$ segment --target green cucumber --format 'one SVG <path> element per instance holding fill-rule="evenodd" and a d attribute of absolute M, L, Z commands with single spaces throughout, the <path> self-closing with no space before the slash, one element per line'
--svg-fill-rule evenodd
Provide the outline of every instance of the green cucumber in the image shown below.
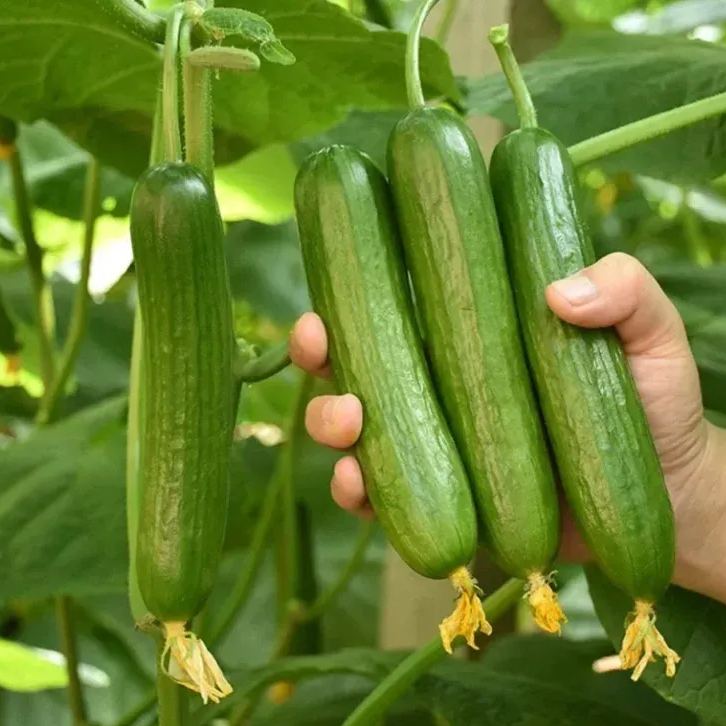
<path fill-rule="evenodd" d="M 609 578 L 633 597 L 653 601 L 661 597 L 670 582 L 674 561 L 674 530 L 672 510 L 647 420 L 620 343 L 613 330 L 582 330 L 560 320 L 547 306 L 544 292 L 550 283 L 576 273 L 595 262 L 594 250 L 577 205 L 576 175 L 566 149 L 553 135 L 539 128 L 524 128 L 509 135 L 496 148 L 491 165 L 497 208 L 506 238 L 515 291 L 529 357 L 564 488 L 586 540 Z"/>
<path fill-rule="evenodd" d="M 563 617 L 552 596 L 544 602 L 542 592 L 551 591 L 545 580 L 558 549 L 560 529 L 557 495 L 544 432 L 527 367 L 486 167 L 476 142 L 466 123 L 444 108 L 423 108 L 411 111 L 395 126 L 389 141 L 388 164 L 406 258 L 421 315 L 425 344 L 436 387 L 470 478 L 480 516 L 482 538 L 496 561 L 508 574 L 527 580 L 533 602 L 541 605 L 535 612 L 536 621 L 546 630 L 559 632 Z"/>
<path fill-rule="evenodd" d="M 678 657 L 656 630 L 652 604 L 662 596 L 671 581 L 675 556 L 674 518 L 655 445 L 625 354 L 613 329 L 581 329 L 560 320 L 548 307 L 544 294 L 550 283 L 577 273 L 597 260 L 579 206 L 576 173 L 566 147 L 554 135 L 536 126 L 536 112 L 506 38 L 506 28 L 495 28 L 490 34 L 512 88 L 524 127 L 506 136 L 495 148 L 491 165 L 492 183 L 528 356 L 561 480 L 579 528 L 605 574 L 637 602 L 624 638 L 620 657 L 624 668 L 634 667 L 634 681 L 657 653 L 665 658 L 667 675 L 674 675 Z"/>
<path fill-rule="evenodd" d="M 214 195 L 202 173 L 186 163 L 165 163 L 147 170 L 138 181 L 131 202 L 131 235 L 136 267 L 143 334 L 143 383 L 144 397 L 141 446 L 141 497 L 137 549 L 137 570 L 141 596 L 152 615 L 164 624 L 171 655 L 181 666 L 189 655 L 185 624 L 202 608 L 215 580 L 224 538 L 229 482 L 229 463 L 233 424 L 233 334 L 231 302 L 223 248 L 223 229 Z M 218 699 L 230 691 L 223 678 L 215 684 L 197 684 L 204 698 Z"/>
<path fill-rule="evenodd" d="M 429 578 L 453 577 L 456 586 L 474 596 L 473 584 L 461 584 L 461 574 L 474 553 L 477 540 L 476 515 L 465 472 L 433 390 L 417 331 L 388 187 L 382 175 L 365 155 L 351 147 L 332 146 L 311 155 L 300 169 L 295 186 L 295 202 L 303 256 L 313 307 L 327 326 L 331 364 L 339 389 L 359 396 L 364 408 L 363 430 L 355 451 L 361 466 L 369 498 L 394 548 L 411 568 Z"/>

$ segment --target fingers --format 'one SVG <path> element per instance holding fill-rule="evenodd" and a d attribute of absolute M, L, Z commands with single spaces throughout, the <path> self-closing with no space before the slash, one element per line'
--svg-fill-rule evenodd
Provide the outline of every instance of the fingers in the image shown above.
<path fill-rule="evenodd" d="M 373 516 L 372 509 L 366 495 L 361 469 L 356 459 L 352 455 L 341 458 L 336 464 L 331 482 L 331 492 L 333 500 L 343 509 L 366 518 Z"/>
<path fill-rule="evenodd" d="M 360 435 L 363 421 L 363 413 L 360 400 L 351 393 L 339 396 L 327 395 L 316 397 L 309 402 L 306 411 L 305 424 L 309 434 L 317 442 L 333 448 L 342 449 L 348 448 L 355 444 Z"/>
<path fill-rule="evenodd" d="M 316 313 L 309 312 L 302 315 L 295 324 L 291 332 L 289 342 L 289 351 L 291 360 L 299 367 L 309 373 L 321 377 L 329 377 L 330 371 L 327 363 L 328 349 L 328 342 L 325 327 L 320 317 Z"/>
<path fill-rule="evenodd" d="M 588 328 L 615 326 L 628 355 L 668 356 L 689 350 L 684 327 L 675 307 L 646 268 L 632 256 L 622 253 L 615 253 L 607 256 L 573 276 L 551 283 L 546 292 L 547 302 L 552 310 L 565 321 Z"/>

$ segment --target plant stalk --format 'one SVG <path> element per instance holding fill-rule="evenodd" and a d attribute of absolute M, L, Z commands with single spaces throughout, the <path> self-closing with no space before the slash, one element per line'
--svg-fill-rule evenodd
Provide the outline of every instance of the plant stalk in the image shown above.
<path fill-rule="evenodd" d="M 254 358 L 246 358 L 239 368 L 238 375 L 240 379 L 243 383 L 251 383 L 264 380 L 274 375 L 282 370 L 290 364 L 288 345 L 288 341 L 284 341 Z"/>
<path fill-rule="evenodd" d="M 135 0 L 101 0 L 100 4 L 106 14 L 111 16 L 118 23 L 133 33 L 152 42 L 160 44 L 164 42 L 166 24 L 163 18 L 152 13 L 145 9 Z"/>
<path fill-rule="evenodd" d="M 168 21 L 164 49 L 162 77 L 163 102 L 164 154 L 167 161 L 180 161 L 182 157 L 182 146 L 179 119 L 179 53 L 181 25 L 184 14 L 184 5 L 178 5 L 173 8 Z"/>
<path fill-rule="evenodd" d="M 686 126 L 726 113 L 726 92 L 724 92 L 641 119 L 575 144 L 568 149 L 574 164 L 580 166 L 597 160 L 639 143 L 659 137 Z"/>
<path fill-rule="evenodd" d="M 521 127 L 525 128 L 538 126 L 536 110 L 518 64 L 508 40 L 508 25 L 501 25 L 491 29 L 489 33 L 489 39 L 497 55 L 514 99 Z"/>
<path fill-rule="evenodd" d="M 87 726 L 87 714 L 78 669 L 79 664 L 75 629 L 73 624 L 72 601 L 68 596 L 58 596 L 55 600 L 57 622 L 61 638 L 63 653 L 65 657 L 68 680 L 68 686 L 67 691 L 69 704 L 74 726 Z"/>
<path fill-rule="evenodd" d="M 76 287 L 69 326 L 60 359 L 59 368 L 50 385 L 45 391 L 37 416 L 37 423 L 46 424 L 52 420 L 59 401 L 63 395 L 66 384 L 72 372 L 85 334 L 88 316 L 89 299 L 88 284 L 90 275 L 95 228 L 100 209 L 100 164 L 93 156 L 89 162 L 85 183 L 83 216 L 84 222 L 84 236 L 79 280 Z"/>
<path fill-rule="evenodd" d="M 438 43 L 443 46 L 446 42 L 457 13 L 459 5 L 459 0 L 448 0 L 442 17 L 436 30 L 435 38 Z"/>
<path fill-rule="evenodd" d="M 41 373 L 45 390 L 49 387 L 55 375 L 54 337 L 55 333 L 55 316 L 52 292 L 43 270 L 43 259 L 44 253 L 37 241 L 33 227 L 32 210 L 25 178 L 21 156 L 18 147 L 14 144 L 9 148 L 8 158 L 12 179 L 13 193 L 17 219 L 25 247 L 28 271 L 33 291 L 40 356 Z"/>
<path fill-rule="evenodd" d="M 303 434 L 305 408 L 313 383 L 312 377 L 306 375 L 301 381 L 295 405 L 288 428 L 288 443 L 280 453 L 276 467 L 267 490 L 260 515 L 252 537 L 246 564 L 227 599 L 220 608 L 220 614 L 203 637 L 212 646 L 226 635 L 242 607 L 247 601 L 267 548 L 273 528 L 277 522 L 276 517 L 279 513 L 279 500 L 291 474 L 291 458 L 294 452 L 294 441 Z"/>
<path fill-rule="evenodd" d="M 359 705 L 344 722 L 342 726 L 369 726 L 376 723 L 390 707 L 395 702 L 406 692 L 416 680 L 446 655 L 442 645 L 441 638 L 437 635 L 434 639 L 408 656 L 387 676 L 377 686 Z M 486 599 L 483 604 L 489 620 L 493 622 L 502 615 L 522 597 L 522 581 L 513 577 Z"/>
<path fill-rule="evenodd" d="M 196 66 L 187 61 L 187 57 L 191 50 L 191 37 L 192 21 L 187 18 L 183 23 L 181 35 L 181 51 L 183 74 L 184 140 L 185 160 L 202 171 L 213 188 L 214 184 L 214 159 L 213 114 L 211 73 L 210 69 Z"/>
<path fill-rule="evenodd" d="M 162 637 L 158 641 L 157 670 L 156 690 L 158 709 L 158 726 L 184 726 L 187 713 L 187 700 L 183 687 L 171 680 L 163 671 L 161 660 L 164 646 Z"/>
<path fill-rule="evenodd" d="M 424 23 L 430 11 L 439 0 L 423 0 L 415 13 L 407 38 L 405 65 L 405 77 L 408 102 L 411 109 L 425 107 L 425 101 L 420 74 L 420 41 Z"/>

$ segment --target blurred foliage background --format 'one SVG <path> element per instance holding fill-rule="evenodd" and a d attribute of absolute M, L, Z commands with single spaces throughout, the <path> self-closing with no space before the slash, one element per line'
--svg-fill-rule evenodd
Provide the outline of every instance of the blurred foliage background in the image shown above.
<path fill-rule="evenodd" d="M 63 4 L 29 0 L 4 9 L 0 39 L 0 113 L 20 121 L 19 143 L 56 308 L 59 340 L 67 326 L 81 250 L 83 182 L 91 151 L 102 161 L 102 214 L 98 223 L 90 283 L 93 299 L 88 327 L 59 422 L 42 430 L 32 424 L 41 389 L 35 317 L 8 169 L 0 162 L 0 607 L 0 721 L 9 724 L 69 724 L 51 596 L 74 595 L 87 700 L 94 723 L 119 724 L 148 698 L 153 685 L 153 654 L 147 639 L 132 629 L 126 594 L 127 556 L 124 478 L 126 395 L 135 293 L 127 214 L 135 176 L 145 165 L 160 58 L 152 43 L 120 27 L 92 0 Z M 284 340 L 295 318 L 309 307 L 292 213 L 292 186 L 297 167 L 306 154 L 332 141 L 354 143 L 384 166 L 387 133 L 403 109 L 403 36 L 416 3 L 411 0 L 251 0 L 234 4 L 265 15 L 299 60 L 292 68 L 265 66 L 255 77 L 223 74 L 215 81 L 219 202 L 227 225 L 226 248 L 234 298 L 237 333 L 264 349 Z M 562 599 L 571 621 L 561 641 L 532 635 L 524 612 L 515 632 L 492 642 L 481 661 L 449 661 L 431 671 L 396 708 L 389 723 L 675 724 L 726 723 L 726 652 L 716 644 L 686 658 L 674 685 L 655 675 L 646 680 L 678 706 L 616 673 L 596 677 L 590 664 L 613 651 L 595 611 L 618 610 L 617 595 L 593 573 L 589 589 L 581 567 L 561 566 Z M 639 257 L 658 279 L 684 316 L 701 375 L 705 405 L 712 420 L 726 425 L 726 122 L 722 116 L 626 151 L 581 171 L 584 201 L 599 254 L 621 249 Z M 526 74 L 544 125 L 570 143 L 726 88 L 726 3 L 719 0 L 546 0 L 550 48 L 527 65 Z M 306 557 L 305 598 L 333 583 L 359 540 L 361 525 L 331 503 L 327 483 L 335 456 L 302 437 L 293 451 L 285 441 L 303 382 L 290 368 L 270 380 L 246 387 L 238 414 L 227 549 L 223 570 L 207 611 L 217 611 L 240 576 L 267 491 L 283 456 L 291 457 L 300 546 Z M 301 685 L 282 706 L 263 699 L 253 724 L 337 724 L 400 657 L 377 651 L 383 540 L 377 532 L 357 574 L 290 654 L 312 658 L 299 662 Z M 279 548 L 273 535 L 250 599 L 217 649 L 235 685 L 264 677 L 286 601 L 279 586 Z M 513 109 L 501 77 L 455 77 L 445 52 L 431 41 L 424 48 L 423 71 L 428 96 L 446 99 L 473 119 L 485 114 L 513 124 Z M 679 650 L 726 627 L 723 608 L 676 590 L 671 604 L 681 628 L 672 645 Z M 152 723 L 153 711 L 139 709 L 138 723 Z M 162 12 L 171 2 L 151 0 L 150 9 Z M 206 723 L 216 713 L 211 709 L 194 723 Z"/>

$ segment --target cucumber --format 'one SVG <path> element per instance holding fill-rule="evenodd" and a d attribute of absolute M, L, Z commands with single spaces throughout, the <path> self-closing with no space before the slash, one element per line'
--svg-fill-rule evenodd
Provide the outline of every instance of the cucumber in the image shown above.
<path fill-rule="evenodd" d="M 310 156 L 301 167 L 295 185 L 295 203 L 305 269 L 314 309 L 324 321 L 328 332 L 331 364 L 339 389 L 358 395 L 364 407 L 364 425 L 355 452 L 361 466 L 369 498 L 393 547 L 412 569 L 429 578 L 451 577 L 455 585 L 468 596 L 459 600 L 463 610 L 476 598 L 473 582 L 464 575 L 466 563 L 473 557 L 477 541 L 476 515 L 465 472 L 433 390 L 418 336 L 388 187 L 381 173 L 364 154 L 348 146 L 330 146 Z M 477 621 L 468 636 L 481 624 Z"/>
<path fill-rule="evenodd" d="M 406 259 L 412 279 L 434 381 L 471 482 L 480 517 L 482 538 L 497 563 L 510 575 L 527 580 L 536 621 L 547 631 L 558 632 L 564 617 L 546 580 L 559 545 L 560 524 L 556 490 L 542 425 L 527 367 L 486 167 L 474 137 L 465 123 L 445 108 L 415 108 L 396 124 L 389 140 L 388 165 Z"/>
<path fill-rule="evenodd" d="M 584 538 L 607 576 L 638 602 L 638 615 L 649 613 L 653 603 L 663 595 L 673 574 L 675 543 L 673 513 L 647 420 L 621 346 L 613 330 L 584 330 L 565 323 L 552 313 L 545 302 L 545 290 L 550 283 L 576 273 L 595 262 L 594 250 L 578 207 L 575 171 L 566 149 L 553 135 L 542 129 L 530 126 L 511 133 L 497 145 L 490 167 L 495 200 L 503 232 L 526 348 L 563 487 Z M 665 654 L 670 671 L 676 669 L 672 656 Z"/>
<path fill-rule="evenodd" d="M 201 172 L 188 164 L 166 163 L 147 170 L 138 181 L 132 198 L 131 235 L 138 281 L 138 297 L 143 327 L 143 381 L 144 399 L 141 446 L 141 497 L 137 549 L 137 571 L 141 595 L 151 614 L 163 624 L 171 657 L 183 664 L 190 656 L 192 635 L 185 632 L 185 624 L 202 608 L 215 580 L 223 544 L 229 485 L 229 462 L 233 425 L 233 334 L 231 302 L 223 248 L 223 229 L 214 195 Z M 196 684 L 203 697 L 217 700 L 232 690 L 223 678 L 218 682 Z"/>

